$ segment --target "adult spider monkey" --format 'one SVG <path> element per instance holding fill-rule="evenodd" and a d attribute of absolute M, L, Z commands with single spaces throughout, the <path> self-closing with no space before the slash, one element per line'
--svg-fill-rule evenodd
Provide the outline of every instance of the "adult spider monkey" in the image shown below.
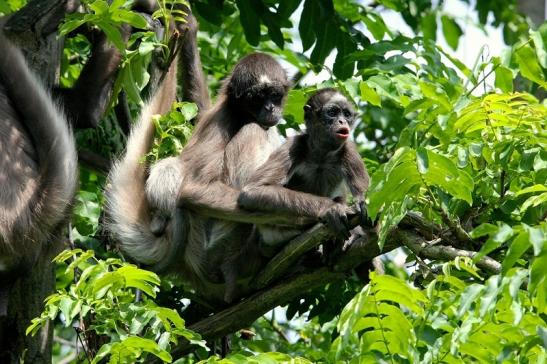
<path fill-rule="evenodd" d="M 285 72 L 273 58 L 264 54 L 251 54 L 240 61 L 225 82 L 215 105 L 200 116 L 193 135 L 179 157 L 162 161 L 148 175 L 146 167 L 139 163 L 140 158 L 149 151 L 153 136 L 153 125 L 150 120 L 152 114 L 166 111 L 158 101 L 165 100 L 163 92 L 170 87 L 166 82 L 144 110 L 128 141 L 127 152 L 110 174 L 110 188 L 107 196 L 111 230 L 120 242 L 120 248 L 131 257 L 157 271 L 180 271 L 197 289 L 199 294 L 214 301 L 221 301 L 224 293 L 222 273 L 218 263 L 225 259 L 223 246 L 228 241 L 238 241 L 252 258 L 248 267 L 249 274 L 259 268 L 259 260 L 252 250 L 253 245 L 249 240 L 253 225 L 241 223 L 249 221 L 249 213 L 236 214 L 239 190 L 253 171 L 261 165 L 279 144 L 279 138 L 275 126 L 281 117 L 281 109 L 289 85 Z M 153 212 L 151 208 L 162 209 L 168 217 L 166 228 L 153 231 Z M 246 144 L 238 143 L 236 149 L 230 145 L 234 138 L 247 140 Z M 178 194 L 179 208 L 175 209 Z"/>
<path fill-rule="evenodd" d="M 39 255 L 43 253 L 44 245 L 57 225 L 65 219 L 77 185 L 77 157 L 73 137 L 65 117 L 46 90 L 30 70 L 20 50 L 7 39 L 2 29 L 0 33 L 0 119 L 2 123 L 0 130 L 0 219 L 0 286 L 7 296 L 6 289 L 21 272 L 32 267 Z M 7 302 L 2 302 L 2 314 L 5 314 Z M 1 19 L 0 28 L 3 28 L 5 19 Z"/>
<path fill-rule="evenodd" d="M 4 30 L 8 17 L 0 19 L 0 133 L 0 207 L 0 316 L 6 314 L 9 289 L 18 277 L 32 268 L 40 255 L 45 254 L 49 247 L 48 242 L 68 215 L 77 186 L 77 155 L 70 125 L 75 128 L 96 127 L 111 97 L 112 87 L 122 55 L 109 43 L 105 34 L 98 32 L 86 32 L 92 44 L 91 56 L 73 87 L 69 89 L 55 88 L 52 93 L 48 92 L 27 64 L 21 51 L 7 37 Z M 124 27 L 122 32 L 125 38 L 129 37 L 130 27 Z M 51 32 L 57 27 L 51 26 Z"/>

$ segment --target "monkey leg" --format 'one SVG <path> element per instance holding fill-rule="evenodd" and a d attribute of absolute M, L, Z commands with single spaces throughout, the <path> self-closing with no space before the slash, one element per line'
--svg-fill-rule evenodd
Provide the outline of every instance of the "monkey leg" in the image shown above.
<path fill-rule="evenodd" d="M 181 162 L 175 157 L 170 157 L 161 160 L 152 165 L 149 176 L 146 182 L 145 192 L 147 199 L 152 210 L 151 215 L 150 229 L 155 236 L 159 236 L 163 234 L 168 223 L 171 218 L 176 207 L 176 201 L 179 189 L 183 178 Z"/>

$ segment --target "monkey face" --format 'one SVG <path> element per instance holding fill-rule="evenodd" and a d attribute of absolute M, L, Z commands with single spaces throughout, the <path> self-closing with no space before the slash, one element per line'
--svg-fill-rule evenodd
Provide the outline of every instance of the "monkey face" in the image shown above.
<path fill-rule="evenodd" d="M 244 94 L 241 101 L 245 105 L 248 112 L 258 124 L 265 128 L 268 128 L 276 125 L 280 120 L 282 116 L 282 108 L 286 92 L 286 89 L 281 85 L 276 85 L 271 83 L 269 84 L 260 84 L 250 89 L 246 92 Z"/>
<path fill-rule="evenodd" d="M 343 99 L 339 101 L 329 102 L 322 108 L 319 114 L 319 117 L 325 129 L 328 130 L 329 137 L 335 142 L 344 143 L 349 137 L 351 128 L 353 125 L 355 117 L 355 113 L 349 103 Z"/>
<path fill-rule="evenodd" d="M 343 95 L 337 92 L 329 95 L 323 92 L 324 97 L 311 99 L 305 107 L 306 122 L 308 133 L 312 134 L 317 140 L 322 140 L 327 147 L 337 148 L 349 138 L 351 129 L 355 120 L 356 114 L 352 106 Z"/>
<path fill-rule="evenodd" d="M 244 122 L 256 122 L 264 128 L 268 128 L 276 125 L 282 117 L 282 107 L 284 99 L 290 86 L 284 69 L 269 55 L 258 53 L 254 53 L 242 58 L 235 67 L 228 81 L 226 90 L 229 100 L 241 115 L 245 118 Z"/>

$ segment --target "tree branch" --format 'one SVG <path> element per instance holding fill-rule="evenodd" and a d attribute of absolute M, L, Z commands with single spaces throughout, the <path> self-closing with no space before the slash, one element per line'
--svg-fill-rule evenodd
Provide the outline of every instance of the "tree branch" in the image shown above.
<path fill-rule="evenodd" d="M 321 243 L 328 235 L 328 229 L 322 224 L 317 224 L 288 243 L 287 243 L 280 252 L 271 259 L 263 270 L 258 275 L 255 281 L 254 288 L 262 288 L 268 285 L 281 276 L 281 274 L 285 272 L 305 253 Z"/>
<path fill-rule="evenodd" d="M 459 249 L 450 246 L 434 245 L 430 245 L 420 237 L 414 234 L 401 234 L 402 243 L 410 249 L 415 254 L 423 258 L 442 260 L 451 260 L 460 257 L 466 257 L 473 258 L 479 253 L 471 251 Z M 492 258 L 485 256 L 476 263 L 477 266 L 482 269 L 491 274 L 499 274 L 501 271 L 501 264 Z"/>
<path fill-rule="evenodd" d="M 450 260 L 460 257 L 474 257 L 478 252 L 456 249 L 451 246 L 437 245 L 429 245 L 421 232 L 425 229 L 429 234 L 438 233 L 443 230 L 437 225 L 426 222 L 411 212 L 403 225 L 389 232 L 383 251 L 378 246 L 375 228 L 364 229 L 352 236 L 352 242 L 349 248 L 338 256 L 332 266 L 315 268 L 286 277 L 273 286 L 265 287 L 269 282 L 273 282 L 292 267 L 297 258 L 321 242 L 329 235 L 324 225 L 318 224 L 291 241 L 267 266 L 259 275 L 260 282 L 255 285 L 263 288 L 232 306 L 187 327 L 200 334 L 207 340 L 218 338 L 248 326 L 258 318 L 277 306 L 283 305 L 306 291 L 317 288 L 346 277 L 354 268 L 400 246 L 406 246 L 421 258 L 441 260 Z M 501 264 L 490 257 L 484 257 L 476 263 L 478 267 L 491 274 L 498 274 L 501 270 Z M 189 343 L 182 343 L 174 349 L 173 354 L 180 355 L 190 349 Z"/>
<path fill-rule="evenodd" d="M 95 153 L 87 150 L 82 149 L 78 151 L 78 158 L 81 163 L 87 167 L 99 172 L 105 175 L 107 175 L 110 169 L 112 162 L 106 158 L 102 157 L 102 156 Z"/>

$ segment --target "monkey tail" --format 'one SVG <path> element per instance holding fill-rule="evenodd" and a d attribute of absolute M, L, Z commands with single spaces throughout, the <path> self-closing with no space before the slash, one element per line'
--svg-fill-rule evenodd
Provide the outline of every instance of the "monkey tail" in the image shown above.
<path fill-rule="evenodd" d="M 169 233 L 165 232 L 162 236 L 155 236 L 152 232 L 150 226 L 151 221 L 150 206 L 145 193 L 146 181 L 148 174 L 148 168 L 143 157 L 151 150 L 155 129 L 152 120 L 154 115 L 167 112 L 175 98 L 176 77 L 172 66 L 166 77 L 153 97 L 143 109 L 138 121 L 131 130 L 128 140 L 125 153 L 120 160 L 115 163 L 109 174 L 106 198 L 107 225 L 109 230 L 118 241 L 121 250 L 135 260 L 143 264 L 159 266 L 169 259 L 169 253 L 173 251 L 172 239 L 169 239 Z"/>
<path fill-rule="evenodd" d="M 51 96 L 30 70 L 20 50 L 8 40 L 3 31 L 5 18 L 0 20 L 0 85 L 4 90 L 8 100 L 4 102 L 7 111 L 11 106 L 19 116 L 17 118 L 30 136 L 36 154 L 38 169 L 37 177 L 29 180 L 24 193 L 19 193 L 17 211 L 5 211 L 5 217 L 12 222 L 11 227 L 3 237 L 5 245 L 16 255 L 25 250 L 23 246 L 14 246 L 14 239 L 20 241 L 23 235 L 26 243 L 42 242 L 51 230 L 57 226 L 64 219 L 73 200 L 78 182 L 77 165 L 77 156 L 74 139 L 71 130 L 63 113 L 53 102 Z M 10 119 L 9 114 L 4 113 L 5 118 Z M 38 246 L 31 248 L 39 252 Z"/>

